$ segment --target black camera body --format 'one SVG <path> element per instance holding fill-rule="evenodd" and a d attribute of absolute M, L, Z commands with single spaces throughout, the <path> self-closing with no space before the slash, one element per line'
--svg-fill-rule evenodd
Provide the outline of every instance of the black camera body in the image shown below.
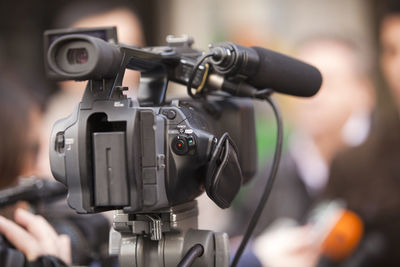
<path fill-rule="evenodd" d="M 237 262 L 252 230 L 252 226 L 266 201 L 277 172 L 282 144 L 282 128 L 279 113 L 270 96 L 273 91 L 300 96 L 312 96 L 318 91 L 322 81 L 321 75 L 317 69 L 303 62 L 261 47 L 245 47 L 229 42 L 213 43 L 207 53 L 192 48 L 193 40 L 188 37 L 167 37 L 167 46 L 140 48 L 117 43 L 116 28 L 99 28 L 95 29 L 71 29 L 45 32 L 45 52 L 48 77 L 60 80 L 89 80 L 80 103 L 72 114 L 54 125 L 50 142 L 50 160 L 52 172 L 56 179 L 68 187 L 68 204 L 79 213 L 90 213 L 116 209 L 110 234 L 109 255 L 118 255 L 120 266 L 157 266 L 187 266 L 196 259 L 195 266 L 229 266 L 228 235 L 197 229 L 198 208 L 194 199 L 204 191 L 220 208 L 228 208 L 243 184 L 253 177 L 257 169 L 257 159 L 254 111 L 251 99 L 261 99 L 270 103 L 276 116 L 278 129 L 276 150 L 270 176 L 263 195 L 233 263 Z M 141 77 L 137 99 L 130 99 L 123 93 L 127 88 L 122 85 L 125 69 L 140 71 Z M 166 102 L 166 93 L 169 80 L 185 86 L 190 99 L 174 99 Z"/>
<path fill-rule="evenodd" d="M 235 101 L 230 99 L 216 100 L 206 105 L 219 110 L 217 115 L 207 114 L 205 108 L 192 101 L 175 101 L 170 105 L 159 107 L 140 107 L 137 102 L 130 99 L 112 99 L 103 101 L 95 101 L 90 109 L 78 107 L 70 117 L 59 121 L 54 126 L 51 141 L 54 146 L 50 152 L 51 166 L 53 174 L 57 180 L 66 184 L 69 190 L 69 204 L 79 212 L 93 212 L 108 209 L 124 208 L 125 211 L 150 211 L 182 203 L 194 199 L 204 191 L 208 164 L 222 129 L 226 129 L 227 117 L 236 120 L 237 125 L 250 124 L 246 131 L 237 134 L 237 140 L 247 140 L 246 146 L 254 144 L 246 153 L 254 158 L 256 151 L 254 142 L 255 138 L 252 104 L 249 100 Z M 254 164 L 248 164 L 245 175 L 249 178 L 255 173 Z M 243 161 L 250 159 L 243 153 Z"/>
<path fill-rule="evenodd" d="M 171 39 L 167 46 L 141 49 L 109 42 L 107 36 L 104 41 L 86 34 L 91 30 L 49 31 L 45 33 L 46 53 L 49 76 L 58 79 L 89 80 L 82 101 L 70 116 L 59 121 L 54 125 L 50 142 L 50 162 L 54 177 L 68 187 L 68 204 L 79 213 L 89 213 L 122 208 L 127 213 L 150 212 L 191 201 L 205 191 L 222 208 L 228 208 L 243 183 L 251 179 L 257 170 L 257 158 L 253 104 L 250 100 L 230 97 L 225 94 L 196 100 L 178 99 L 166 103 L 165 96 L 168 80 L 186 84 L 196 61 L 202 52 L 191 48 L 192 39 Z M 141 71 L 141 82 L 138 100 L 127 98 L 121 85 L 122 78 L 126 68 Z M 206 71 L 206 66 L 202 66 L 196 74 L 193 84 L 199 88 Z M 106 32 L 113 33 L 109 27 Z M 102 29 L 91 29 L 95 32 Z"/>

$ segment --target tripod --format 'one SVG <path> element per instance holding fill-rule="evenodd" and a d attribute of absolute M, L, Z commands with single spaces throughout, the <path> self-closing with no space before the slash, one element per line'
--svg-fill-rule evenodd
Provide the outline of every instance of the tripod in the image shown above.
<path fill-rule="evenodd" d="M 198 214 L 197 201 L 194 200 L 186 203 L 168 208 L 152 213 L 142 213 L 128 214 L 118 210 L 114 216 L 113 226 L 110 231 L 110 240 L 109 251 L 110 255 L 118 255 L 119 261 L 121 267 L 153 267 L 173 267 L 178 266 L 211 267 L 220 267 L 229 266 L 229 256 L 228 237 L 226 233 L 218 233 L 206 230 L 198 230 L 197 220 Z M 193 261 L 193 265 L 189 263 L 183 263 L 182 258 L 187 258 L 195 246 L 202 248 L 202 253 Z"/>

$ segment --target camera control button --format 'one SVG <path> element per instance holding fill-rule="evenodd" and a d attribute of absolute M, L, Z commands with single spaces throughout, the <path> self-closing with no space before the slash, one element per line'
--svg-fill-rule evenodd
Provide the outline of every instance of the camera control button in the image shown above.
<path fill-rule="evenodd" d="M 176 115 L 176 111 L 172 110 L 168 110 L 167 115 L 166 115 L 168 119 L 172 120 L 175 119 Z"/>
<path fill-rule="evenodd" d="M 185 144 L 183 140 L 177 140 L 176 144 L 175 145 L 176 150 L 181 151 L 183 151 L 185 148 Z"/>
<path fill-rule="evenodd" d="M 59 153 L 64 153 L 65 145 L 65 137 L 63 133 L 58 133 L 56 136 L 55 145 L 56 151 Z"/>
<path fill-rule="evenodd" d="M 184 137 L 178 136 L 176 137 L 175 137 L 172 143 L 172 148 L 174 152 L 175 153 L 179 155 L 183 155 L 187 153 L 188 151 L 188 146 L 187 142 Z"/>
<path fill-rule="evenodd" d="M 188 136 L 186 139 L 189 147 L 190 149 L 195 147 L 196 145 L 196 144 L 195 140 L 193 136 Z"/>
<path fill-rule="evenodd" d="M 170 120 L 172 120 L 176 118 L 177 114 L 175 110 L 171 109 L 163 109 L 161 112 L 161 114 L 165 116 Z"/>

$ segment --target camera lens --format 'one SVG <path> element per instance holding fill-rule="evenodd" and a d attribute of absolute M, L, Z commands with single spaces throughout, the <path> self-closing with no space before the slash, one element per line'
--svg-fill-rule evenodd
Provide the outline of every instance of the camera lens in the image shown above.
<path fill-rule="evenodd" d="M 84 64 L 88 62 L 88 56 L 89 58 L 88 52 L 86 48 L 72 48 L 67 50 L 67 59 L 70 64 Z"/>

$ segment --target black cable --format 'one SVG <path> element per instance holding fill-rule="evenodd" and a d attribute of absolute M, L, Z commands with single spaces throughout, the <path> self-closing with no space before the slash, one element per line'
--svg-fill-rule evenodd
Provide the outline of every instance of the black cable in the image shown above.
<path fill-rule="evenodd" d="M 245 248 L 253 232 L 261 214 L 270 195 L 277 172 L 279 165 L 282 150 L 283 134 L 283 130 L 281 117 L 278 109 L 276 105 L 269 95 L 259 96 L 261 99 L 265 99 L 271 106 L 275 115 L 277 124 L 277 140 L 273 162 L 270 172 L 263 194 L 259 203 L 253 215 L 245 233 L 238 249 L 233 260 L 231 267 L 236 267 Z"/>
<path fill-rule="evenodd" d="M 195 244 L 195 245 L 191 247 L 182 259 L 177 266 L 178 267 L 187 267 L 192 265 L 197 258 L 202 256 L 204 252 L 204 250 L 203 246 L 199 244 Z"/>
<path fill-rule="evenodd" d="M 192 93 L 192 84 L 196 75 L 198 69 L 205 59 L 209 57 L 216 55 L 215 54 L 215 53 L 211 51 L 204 54 L 200 57 L 196 63 L 193 68 L 187 84 L 187 94 L 193 98 L 197 98 L 200 97 Z"/>

